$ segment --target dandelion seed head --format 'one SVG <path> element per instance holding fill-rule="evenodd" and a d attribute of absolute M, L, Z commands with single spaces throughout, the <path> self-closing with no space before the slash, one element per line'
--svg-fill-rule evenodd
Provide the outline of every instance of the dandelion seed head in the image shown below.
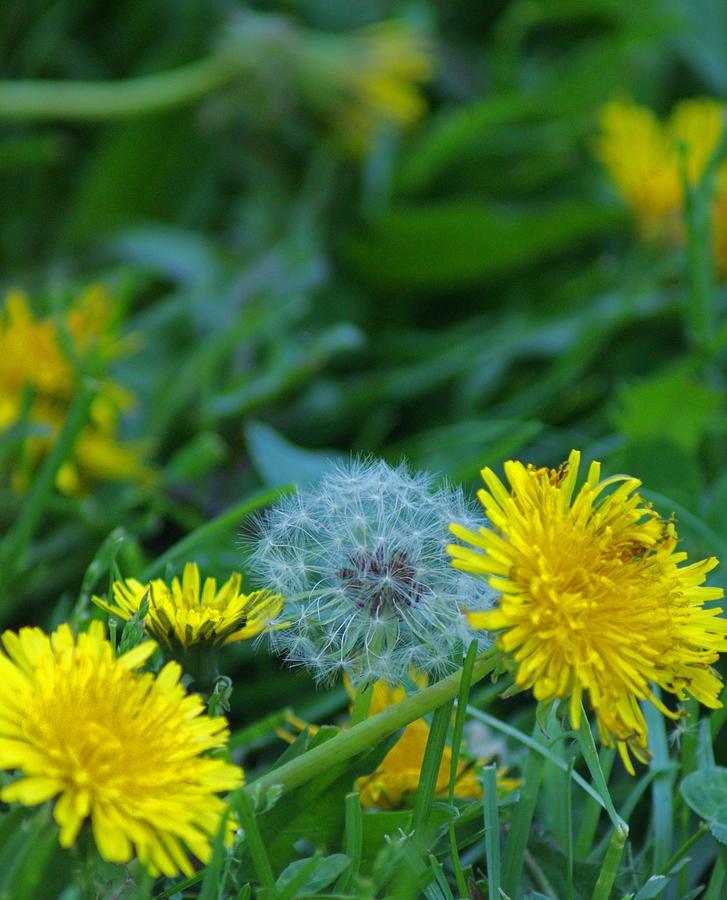
<path fill-rule="evenodd" d="M 411 665 L 435 678 L 459 664 L 462 653 L 474 638 L 484 649 L 490 636 L 470 628 L 465 611 L 491 609 L 496 593 L 483 581 L 473 580 L 450 566 L 445 550 L 449 521 L 464 519 L 474 528 L 482 524 L 482 515 L 467 505 L 461 492 L 449 486 L 436 487 L 430 474 L 412 474 L 404 464 L 393 468 L 382 461 L 356 459 L 328 470 L 316 485 L 282 499 L 258 521 L 258 537 L 249 559 L 252 575 L 285 597 L 284 607 L 269 634 L 273 647 L 292 664 L 309 666 L 319 680 L 328 680 L 343 670 L 353 682 L 382 678 L 393 684 L 402 682 Z"/>

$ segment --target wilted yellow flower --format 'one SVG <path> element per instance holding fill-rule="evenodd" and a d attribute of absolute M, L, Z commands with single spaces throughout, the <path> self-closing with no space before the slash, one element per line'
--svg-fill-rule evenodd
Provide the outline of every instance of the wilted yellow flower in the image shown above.
<path fill-rule="evenodd" d="M 358 780 L 356 786 L 360 793 L 361 804 L 366 808 L 374 807 L 392 809 L 401 807 L 407 797 L 412 798 L 417 790 L 430 729 L 423 717 L 407 725 L 399 739 L 382 761 L 375 772 Z M 482 798 L 482 788 L 476 777 L 476 770 L 464 757 L 460 757 L 457 767 L 458 772 L 453 795 L 462 798 Z M 377 681 L 374 685 L 369 716 L 374 715 L 401 702 L 407 696 L 403 686 L 391 687 L 384 681 Z M 448 796 L 452 756 L 451 747 L 445 746 L 435 788 L 435 797 Z M 503 794 L 515 785 L 515 781 L 505 779 L 498 773 L 498 787 Z M 417 681 L 423 687 L 426 683 L 426 679 L 419 677 Z"/>
<path fill-rule="evenodd" d="M 36 319 L 25 296 L 20 290 L 10 290 L 4 299 L 0 316 L 0 433 L 19 422 L 22 415 L 23 390 L 26 386 L 32 393 L 29 420 L 37 432 L 26 439 L 22 461 L 12 473 L 12 485 L 17 490 L 24 489 L 38 463 L 52 445 L 62 424 L 77 387 L 77 377 L 71 354 L 81 357 L 94 346 L 104 361 L 119 353 L 121 346 L 112 328 L 112 307 L 106 289 L 99 284 L 88 288 L 58 323 L 51 317 Z M 112 382 L 105 382 L 92 404 L 88 421 L 78 436 L 72 458 L 66 461 L 58 473 L 57 485 L 64 492 L 77 492 L 88 480 L 129 478 L 147 474 L 135 449 L 119 444 L 117 438 L 119 414 L 132 403 L 129 393 Z"/>
<path fill-rule="evenodd" d="M 73 845 L 86 818 L 90 818 L 95 843 L 102 858 L 112 862 L 126 863 L 134 852 L 152 875 L 194 874 L 187 850 L 206 863 L 226 806 L 217 794 L 242 785 L 242 770 L 220 759 L 205 755 L 206 751 L 225 746 L 229 736 L 225 718 L 207 716 L 197 695 L 188 695 L 179 683 L 181 669 L 171 662 L 157 675 L 135 672 L 153 652 L 156 645 L 151 640 L 116 658 L 101 623 L 96 621 L 76 640 L 66 623 L 49 636 L 36 627 L 2 634 L 5 653 L 0 652 L 0 769 L 19 770 L 22 776 L 2 789 L 1 800 L 33 806 L 57 797 L 52 814 L 60 827 L 61 846 Z M 233 822 L 226 837 L 231 841 Z"/>
<path fill-rule="evenodd" d="M 601 133 L 596 146 L 597 156 L 605 165 L 614 183 L 635 214 L 645 239 L 668 245 L 684 244 L 684 214 L 685 202 L 680 145 L 684 146 L 686 177 L 691 185 L 697 184 L 722 135 L 725 124 L 725 108 L 722 103 L 709 99 L 684 100 L 676 106 L 668 120 L 662 124 L 650 109 L 625 102 L 610 102 L 601 109 Z M 713 216 L 715 259 L 721 271 L 727 271 L 727 167 L 723 164 L 719 172 L 717 194 Z"/>
<path fill-rule="evenodd" d="M 409 129 L 425 114 L 427 103 L 421 88 L 432 76 L 431 52 L 425 41 L 413 30 L 401 21 L 391 20 L 378 23 L 349 34 L 338 35 L 309 34 L 300 49 L 301 83 L 310 100 L 325 113 L 334 124 L 337 132 L 350 151 L 360 153 L 366 149 L 378 130 L 385 126 L 399 131 Z"/>
<path fill-rule="evenodd" d="M 404 806 L 407 798 L 412 799 L 418 788 L 425 751 L 430 731 L 429 726 L 422 717 L 406 726 L 397 742 L 372 774 L 358 779 L 355 787 L 360 793 L 360 802 L 364 808 L 396 809 Z M 369 713 L 371 717 L 401 702 L 407 696 L 403 686 L 390 687 L 384 679 L 374 683 Z M 476 777 L 475 767 L 464 757 L 460 755 L 454 796 L 461 798 L 482 798 L 482 788 Z M 435 797 L 448 796 L 451 765 L 451 748 L 445 746 L 435 788 Z M 498 793 L 504 794 L 518 785 L 518 780 L 505 777 L 506 767 L 498 771 Z M 287 713 L 287 721 L 300 731 L 307 729 L 314 735 L 319 727 L 307 723 L 291 713 Z M 283 729 L 275 729 L 278 736 L 291 744 L 296 738 Z M 419 687 L 427 686 L 426 676 L 412 672 L 412 678 Z M 347 678 L 344 684 L 353 701 L 355 693 Z M 479 760 L 478 765 L 486 764 Z"/>
<path fill-rule="evenodd" d="M 516 663 L 516 683 L 523 689 L 532 687 L 538 701 L 570 696 L 570 716 L 574 728 L 579 728 L 582 693 L 587 691 L 604 745 L 612 747 L 614 737 L 627 770 L 633 774 L 628 749 L 641 761 L 648 761 L 647 728 L 638 700 L 648 700 L 667 716 L 675 717 L 652 692 L 651 682 L 685 700 L 687 692 L 710 708 L 719 708 L 722 683 L 710 667 L 727 647 L 727 624 L 719 608 L 705 608 L 704 603 L 724 596 L 721 588 L 699 587 L 718 562 L 714 557 L 682 567 L 687 554 L 676 551 L 677 535 L 672 521 L 664 521 L 636 492 L 639 480 L 622 474 L 600 481 L 600 463 L 591 463 L 585 484 L 575 493 L 580 454 L 572 450 L 567 465 L 558 470 L 537 469 L 512 460 L 504 464 L 510 492 L 489 468 L 481 472 L 488 489 L 478 495 L 495 530 L 481 528 L 479 534 L 453 523 L 453 534 L 473 547 L 449 546 L 455 568 L 487 576 L 491 586 L 503 593 L 496 610 L 469 614 L 472 626 L 502 632 L 497 643 Z"/>
<path fill-rule="evenodd" d="M 282 597 L 267 590 L 259 590 L 246 594 L 240 593 L 241 575 L 235 572 L 218 591 L 215 578 L 207 578 L 201 588 L 199 569 L 195 563 L 186 563 L 181 582 L 175 577 L 169 587 L 161 578 L 144 585 L 135 579 L 113 582 L 114 605 L 95 595 L 92 599 L 97 605 L 125 621 L 137 612 L 143 600 L 148 600 L 148 611 L 145 621 L 146 630 L 173 658 L 183 654 L 194 644 L 203 644 L 212 647 L 243 640 L 256 636 L 264 630 L 269 620 L 280 612 L 283 602 Z"/>

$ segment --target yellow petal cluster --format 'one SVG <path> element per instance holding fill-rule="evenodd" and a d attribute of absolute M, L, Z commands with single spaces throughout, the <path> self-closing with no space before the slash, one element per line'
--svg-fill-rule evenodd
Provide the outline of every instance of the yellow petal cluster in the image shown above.
<path fill-rule="evenodd" d="M 187 850 L 205 863 L 211 856 L 211 839 L 217 834 L 226 806 L 218 793 L 234 789 L 242 783 L 242 770 L 221 759 L 205 755 L 209 749 L 225 747 L 229 735 L 225 719 L 208 717 L 198 696 L 188 695 L 179 683 L 181 667 L 169 662 L 158 675 L 135 672 L 153 652 L 156 645 L 151 640 L 116 658 L 98 620 L 76 639 L 65 623 L 49 636 L 36 627 L 2 634 L 5 653 L 0 653 L 0 769 L 19 770 L 21 776 L 0 791 L 2 801 L 34 805 L 56 798 L 53 815 L 60 828 L 60 844 L 66 848 L 74 843 L 85 820 L 90 818 L 93 836 L 100 855 L 109 862 L 127 862 L 134 852 L 152 875 L 193 874 Z"/>
<path fill-rule="evenodd" d="M 246 594 L 240 593 L 241 575 L 235 572 L 218 591 L 215 578 L 207 578 L 202 587 L 198 566 L 194 563 L 186 563 L 181 582 L 175 577 L 170 586 L 159 578 L 145 585 L 134 579 L 113 582 L 113 604 L 95 595 L 92 599 L 97 605 L 125 621 L 138 611 L 143 600 L 148 600 L 148 611 L 145 621 L 146 631 L 174 656 L 196 644 L 215 646 L 248 639 L 261 633 L 282 608 L 283 598 L 265 589 Z"/>
<path fill-rule="evenodd" d="M 427 105 L 422 86 L 431 78 L 433 69 L 430 49 L 418 34 L 403 22 L 389 19 L 347 35 L 311 35 L 300 51 L 301 83 L 308 86 L 310 97 L 333 121 L 337 132 L 349 151 L 355 154 L 365 152 L 376 132 L 383 127 L 401 131 L 411 128 L 425 114 Z"/>
<path fill-rule="evenodd" d="M 706 608 L 704 603 L 723 597 L 722 589 L 700 586 L 718 561 L 711 558 L 685 566 L 686 553 L 676 551 L 677 535 L 672 521 L 663 521 L 636 491 L 641 482 L 623 474 L 600 481 L 600 463 L 591 463 L 584 485 L 575 492 L 581 454 L 574 450 L 560 470 L 537 469 L 512 460 L 504 464 L 510 491 L 489 468 L 481 472 L 488 489 L 478 495 L 494 528 L 475 532 L 453 523 L 450 530 L 469 546 L 450 545 L 453 566 L 485 577 L 502 594 L 496 610 L 469 615 L 472 626 L 501 632 L 497 644 L 516 664 L 516 683 L 522 688 L 531 688 L 539 701 L 569 696 L 572 726 L 579 727 L 582 694 L 586 692 L 597 717 L 602 743 L 612 747 L 614 737 L 628 771 L 634 773 L 627 750 L 643 761 L 648 760 L 647 728 L 638 700 L 649 700 L 666 715 L 675 716 L 654 695 L 652 683 L 684 700 L 688 693 L 710 708 L 719 708 L 722 683 L 710 667 L 727 647 L 727 621 L 718 607 Z"/>
<path fill-rule="evenodd" d="M 358 780 L 356 787 L 360 794 L 361 805 L 365 808 L 395 809 L 403 806 L 407 798 L 412 798 L 417 790 L 430 729 L 423 717 L 407 725 L 399 739 L 382 761 L 375 772 Z M 464 757 L 460 757 L 457 767 L 458 772 L 454 790 L 455 797 L 482 799 L 482 788 L 476 777 L 476 770 Z M 390 687 L 385 681 L 379 681 L 374 685 L 371 703 L 370 717 L 401 702 L 407 696 L 403 686 Z M 451 747 L 445 746 L 436 782 L 435 797 L 448 796 L 452 756 Z M 498 788 L 504 793 L 517 783 L 498 776 Z M 425 684 L 427 680 L 421 679 L 420 684 Z"/>
<path fill-rule="evenodd" d="M 77 388 L 78 377 L 72 357 L 81 358 L 93 348 L 103 361 L 119 354 L 122 345 L 115 337 L 112 322 L 112 305 L 107 291 L 101 284 L 87 288 L 60 318 L 35 318 L 23 292 L 15 289 L 9 291 L 0 305 L 0 433 L 19 422 L 23 416 L 23 388 L 29 389 L 31 393 L 28 422 L 36 432 L 26 440 L 22 461 L 12 473 L 12 486 L 19 491 L 24 490 L 34 469 L 53 443 Z M 121 445 L 117 438 L 119 416 L 131 403 L 131 396 L 116 384 L 106 381 L 93 402 L 88 421 L 77 439 L 73 456 L 59 471 L 57 487 L 68 493 L 78 492 L 87 481 L 147 476 L 148 472 L 140 465 L 138 452 L 133 448 Z"/>
<path fill-rule="evenodd" d="M 707 98 L 686 100 L 678 104 L 665 122 L 660 122 L 651 109 L 626 102 L 612 102 L 605 105 L 600 112 L 601 133 L 596 146 L 596 154 L 607 169 L 613 182 L 636 216 L 643 238 L 668 246 L 681 246 L 684 242 L 683 222 L 685 203 L 680 145 L 684 151 L 684 163 L 688 182 L 693 185 L 700 179 L 722 135 L 725 122 L 725 106 L 720 102 Z M 727 164 L 722 164 L 718 176 L 718 185 L 713 216 L 713 237 L 716 263 L 721 273 L 727 272 Z"/>

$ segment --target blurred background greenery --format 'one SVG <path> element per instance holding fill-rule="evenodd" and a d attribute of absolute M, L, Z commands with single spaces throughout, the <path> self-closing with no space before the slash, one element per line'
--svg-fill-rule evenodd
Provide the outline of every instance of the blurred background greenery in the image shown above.
<path fill-rule="evenodd" d="M 89 0 L 30 0 L 0 5 L 0 276 L 5 297 L 0 345 L 0 625 L 55 624 L 107 584 L 111 561 L 126 578 L 180 570 L 188 557 L 222 579 L 245 565 L 239 539 L 244 509 L 259 506 L 267 490 L 314 476 L 330 455 L 364 452 L 436 471 L 475 490 L 479 469 L 511 457 L 556 466 L 574 446 L 603 461 L 606 471 L 636 474 L 663 515 L 675 514 L 689 554 L 727 556 L 724 291 L 707 253 L 679 238 L 648 242 L 601 158 L 602 106 L 613 101 L 649 106 L 661 120 L 685 97 L 723 98 L 727 92 L 727 8 L 717 0 L 504 0 L 498 2 L 273 0 L 248 6 L 223 0 L 173 0 L 112 4 Z M 238 676 L 233 713 L 291 702 L 290 676 L 246 648 L 234 648 L 228 666 Z M 682 204 L 707 226 L 727 209 L 710 206 L 714 177 Z"/>

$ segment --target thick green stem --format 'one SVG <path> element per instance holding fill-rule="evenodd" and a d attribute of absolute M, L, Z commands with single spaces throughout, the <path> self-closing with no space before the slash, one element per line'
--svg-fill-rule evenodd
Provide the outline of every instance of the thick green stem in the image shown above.
<path fill-rule="evenodd" d="M 306 782 L 327 770 L 333 764 L 347 759 L 364 750 L 455 697 L 459 693 L 462 670 L 409 697 L 400 703 L 360 723 L 255 780 L 244 789 L 251 796 L 255 794 L 261 796 L 274 786 L 280 786 L 283 791 L 288 791 Z M 477 682 L 494 669 L 498 651 L 493 648 L 477 659 L 473 668 L 472 683 Z"/>
<path fill-rule="evenodd" d="M 167 72 L 107 82 L 36 80 L 0 81 L 0 119 L 20 121 L 46 120 L 89 121 L 120 119 L 156 113 L 195 101 L 225 85 L 240 73 L 241 63 L 228 53 L 220 53 Z"/>

